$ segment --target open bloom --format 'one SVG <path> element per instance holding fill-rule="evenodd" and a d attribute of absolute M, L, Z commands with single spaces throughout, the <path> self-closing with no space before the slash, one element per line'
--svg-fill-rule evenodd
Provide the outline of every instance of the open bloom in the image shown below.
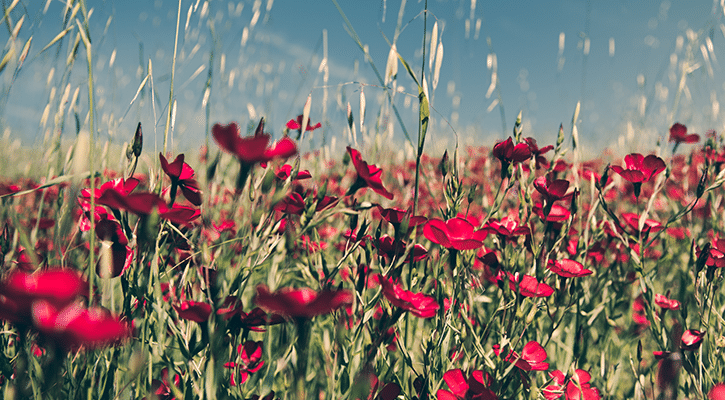
<path fill-rule="evenodd" d="M 632 183 L 640 183 L 647 182 L 664 170 L 666 166 L 665 162 L 660 158 L 654 155 L 649 155 L 645 157 L 642 155 L 637 153 L 633 153 L 625 156 L 625 168 L 618 166 L 611 166 L 610 168 L 621 176 L 626 180 Z"/>
<path fill-rule="evenodd" d="M 271 135 L 263 133 L 264 122 L 263 118 L 254 136 L 241 138 L 240 133 L 240 129 L 237 123 L 233 122 L 227 125 L 215 124 L 212 128 L 212 135 L 220 147 L 227 152 L 237 157 L 241 162 L 251 164 L 270 161 L 275 158 L 287 158 L 297 154 L 297 148 L 295 142 L 286 137 L 270 146 Z"/>
<path fill-rule="evenodd" d="M 495 400 L 499 398 L 489 389 L 491 377 L 486 373 L 480 370 L 473 371 L 468 380 L 461 369 L 453 369 L 444 373 L 443 378 L 450 390 L 440 389 L 435 393 L 438 400 L 462 400 L 466 399 L 485 400 Z"/>
<path fill-rule="evenodd" d="M 303 120 L 303 115 L 297 115 L 296 119 L 292 119 L 288 121 L 286 125 L 288 129 L 295 130 L 300 130 L 302 126 Z M 321 123 L 318 123 L 312 126 L 308 118 L 307 125 L 304 131 L 312 131 L 321 128 Z"/>
<path fill-rule="evenodd" d="M 552 179 L 547 175 L 535 179 L 533 183 L 535 188 L 549 203 L 567 197 L 567 191 L 570 185 L 569 181 L 562 179 Z"/>
<path fill-rule="evenodd" d="M 211 305 L 203 302 L 198 302 L 191 300 L 182 302 L 180 305 L 173 305 L 174 308 L 182 319 L 193 321 L 199 323 L 206 321 L 211 313 Z"/>
<path fill-rule="evenodd" d="M 532 370 L 541 371 L 548 369 L 549 364 L 544 361 L 548 355 L 545 350 L 537 341 L 530 341 L 523 347 L 521 357 L 511 349 L 505 359 L 507 361 L 513 363 L 519 368 L 527 372 Z M 493 346 L 493 350 L 496 355 L 500 355 L 501 351 L 500 346 L 497 344 Z"/>
<path fill-rule="evenodd" d="M 410 312 L 415 316 L 421 318 L 430 318 L 436 315 L 437 311 L 440 307 L 433 296 L 426 295 L 422 293 L 414 293 L 404 289 L 392 281 L 392 279 L 387 278 L 382 275 L 378 275 L 379 281 L 383 288 L 383 293 L 387 300 L 395 306 Z"/>
<path fill-rule="evenodd" d="M 706 333 L 698 330 L 692 329 L 688 329 L 682 334 L 680 347 L 684 350 L 692 351 L 697 350 L 700 346 Z"/>
<path fill-rule="evenodd" d="M 474 230 L 474 226 L 467 220 L 459 217 L 455 217 L 445 221 L 435 218 L 428 221 L 423 229 L 424 236 L 433 242 L 449 249 L 464 250 L 469 250 L 476 249 L 482 246 L 487 234 L 487 230 Z"/>
<path fill-rule="evenodd" d="M 655 294 L 655 303 L 663 309 L 678 310 L 680 309 L 680 302 L 676 300 L 670 299 L 665 296 L 660 294 Z"/>
<path fill-rule="evenodd" d="M 593 274 L 593 271 L 587 269 L 580 263 L 576 261 L 568 259 L 563 259 L 561 260 L 549 260 L 547 267 L 553 272 L 560 276 L 565 277 L 581 277 Z"/>
<path fill-rule="evenodd" d="M 177 188 L 180 188 L 185 198 L 195 206 L 201 205 L 202 201 L 198 183 L 194 178 L 195 171 L 184 160 L 184 154 L 178 155 L 171 164 L 169 163 L 162 153 L 158 153 L 162 169 L 170 179 L 172 184 L 171 189 L 171 195 L 172 203 L 175 197 Z"/>
<path fill-rule="evenodd" d="M 242 384 L 246 382 L 250 374 L 258 371 L 264 366 L 264 361 L 261 359 L 263 352 L 262 346 L 263 342 L 259 341 L 247 341 L 242 345 L 241 343 L 237 348 L 237 352 L 239 356 L 237 361 L 225 363 L 224 368 L 237 370 L 231 374 L 230 379 L 231 386 L 236 386 L 237 382 L 235 378 L 235 372 L 239 372 L 239 384 Z"/>
<path fill-rule="evenodd" d="M 554 383 L 545 387 L 542 392 L 546 400 L 555 400 L 566 394 L 565 400 L 600 400 L 601 396 L 597 388 L 593 387 L 589 383 L 591 376 L 588 372 L 577 368 L 574 375 L 568 379 L 561 371 L 557 370 L 550 373 L 550 375 L 553 379 Z"/>
<path fill-rule="evenodd" d="M 550 286 L 544 283 L 540 283 L 535 277 L 523 274 L 506 272 L 508 279 L 510 289 L 515 292 L 518 288 L 520 294 L 526 297 L 546 297 L 550 296 L 554 293 L 554 289 Z"/>
<path fill-rule="evenodd" d="M 394 198 L 393 193 L 384 188 L 381 180 L 382 170 L 375 165 L 370 165 L 362 159 L 360 152 L 348 146 L 347 149 L 354 167 L 357 173 L 357 177 L 351 188 L 349 189 L 348 194 L 354 194 L 359 188 L 369 187 L 375 192 L 391 200 Z"/>
<path fill-rule="evenodd" d="M 268 288 L 262 284 L 257 287 L 256 302 L 262 309 L 288 317 L 293 317 L 310 318 L 319 315 L 328 314 L 343 306 L 352 304 L 354 296 L 349 290 L 325 290 L 318 292 L 308 288 L 294 289 L 296 288 L 283 288 L 271 293 Z"/>
<path fill-rule="evenodd" d="M 669 131 L 670 133 L 669 141 L 677 144 L 684 143 L 689 144 L 693 143 L 697 143 L 700 139 L 699 134 L 688 134 L 686 126 L 680 123 L 676 123 L 672 125 Z"/>

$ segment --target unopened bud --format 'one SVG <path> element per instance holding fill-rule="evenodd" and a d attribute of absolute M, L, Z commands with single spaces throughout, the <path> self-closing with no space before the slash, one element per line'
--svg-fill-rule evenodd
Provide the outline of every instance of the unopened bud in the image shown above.
<path fill-rule="evenodd" d="M 143 137 L 141 125 L 141 122 L 139 122 L 134 136 L 134 140 L 132 146 L 133 155 L 138 158 L 141 154 L 143 146 Z"/>
<path fill-rule="evenodd" d="M 449 168 L 448 164 L 449 160 L 448 154 L 446 149 L 440 161 L 438 166 L 438 170 L 442 177 L 445 178 L 449 172 Z"/>

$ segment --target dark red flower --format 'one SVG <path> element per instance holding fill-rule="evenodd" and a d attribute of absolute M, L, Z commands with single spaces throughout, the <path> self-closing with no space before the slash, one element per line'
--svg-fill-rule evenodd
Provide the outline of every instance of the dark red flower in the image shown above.
<path fill-rule="evenodd" d="M 378 275 L 378 279 L 383 288 L 383 293 L 387 300 L 395 306 L 410 312 L 415 316 L 421 318 L 430 318 L 436 315 L 437 311 L 440 307 L 433 296 L 426 295 L 422 293 L 414 293 L 404 289 L 392 281 L 392 279 L 387 278 L 382 275 Z"/>
<path fill-rule="evenodd" d="M 676 123 L 672 125 L 669 131 L 670 133 L 669 141 L 677 144 L 684 143 L 689 144 L 693 143 L 697 143 L 700 139 L 699 134 L 687 134 L 687 128 L 684 124 Z"/>
<path fill-rule="evenodd" d="M 168 163 L 167 159 L 159 152 L 159 157 L 162 169 L 171 180 L 172 185 L 171 190 L 172 204 L 176 194 L 176 187 L 180 188 L 185 198 L 194 205 L 198 206 L 202 204 L 201 194 L 198 183 L 194 178 L 195 171 L 184 161 L 184 154 L 179 154 L 172 163 Z"/>
<path fill-rule="evenodd" d="M 507 164 L 511 162 L 521 162 L 529 159 L 532 155 L 530 147 L 527 143 L 519 143 L 514 145 L 511 136 L 506 140 L 498 143 L 494 145 L 493 152 L 494 157 L 498 158 L 502 163 L 506 162 Z"/>
<path fill-rule="evenodd" d="M 473 371 L 467 380 L 461 369 L 455 369 L 444 372 L 443 379 L 450 390 L 440 389 L 435 393 L 438 400 L 465 400 L 469 399 L 476 400 L 496 400 L 499 398 L 489 389 L 491 378 L 487 374 L 480 370 Z"/>
<path fill-rule="evenodd" d="M 436 218 L 428 220 L 423 229 L 424 236 L 431 241 L 442 246 L 450 249 L 463 250 L 469 250 L 476 249 L 482 246 L 488 232 L 483 229 L 474 231 L 474 227 L 467 219 L 456 217 L 445 221 Z"/>
<path fill-rule="evenodd" d="M 560 260 L 549 260 L 547 267 L 553 272 L 560 276 L 572 278 L 573 277 L 581 277 L 593 274 L 593 271 L 587 269 L 580 263 L 576 261 L 568 259 L 564 259 Z"/>
<path fill-rule="evenodd" d="M 397 231 L 403 222 L 407 220 L 408 226 L 408 232 L 410 232 L 413 228 L 421 225 L 427 222 L 427 218 L 423 216 L 414 216 L 410 215 L 411 209 L 405 210 L 393 207 L 389 208 L 384 208 L 378 204 L 376 209 L 380 212 L 380 216 L 394 227 Z"/>
<path fill-rule="evenodd" d="M 536 178 L 533 183 L 536 190 L 544 196 L 548 203 L 568 197 L 567 192 L 570 184 L 569 181 L 562 179 L 550 179 L 549 175 Z"/>
<path fill-rule="evenodd" d="M 328 314 L 343 306 L 352 304 L 355 296 L 348 290 L 325 290 L 317 292 L 312 289 L 306 288 L 297 289 L 293 288 L 283 288 L 271 293 L 265 285 L 257 285 L 256 304 L 269 312 L 273 312 L 288 317 L 294 317 L 309 318 L 320 315 Z"/>
<path fill-rule="evenodd" d="M 577 368 L 574 375 L 567 380 L 566 376 L 562 372 L 558 370 L 551 372 L 550 375 L 553 379 L 554 383 L 545 387 L 542 392 L 546 400 L 554 400 L 560 398 L 562 394 L 566 394 L 565 400 L 600 400 L 601 396 L 597 388 L 591 386 L 589 383 L 591 376 L 588 372 Z M 566 382 L 566 388 L 563 387 Z"/>
<path fill-rule="evenodd" d="M 546 297 L 550 296 L 554 293 L 554 289 L 550 286 L 544 283 L 540 283 L 535 277 L 523 274 L 506 272 L 508 279 L 510 289 L 515 292 L 518 290 L 520 294 L 526 297 Z"/>
<path fill-rule="evenodd" d="M 645 157 L 640 154 L 634 153 L 625 156 L 626 169 L 619 166 L 611 166 L 610 168 L 621 176 L 626 180 L 632 183 L 640 183 L 647 182 L 664 170 L 665 170 L 666 166 L 665 162 L 660 158 L 654 155 L 649 155 Z"/>
<path fill-rule="evenodd" d="M 275 175 L 279 180 L 286 180 L 291 174 L 292 170 L 292 166 L 288 164 L 284 164 L 283 166 L 278 169 Z M 308 170 L 299 170 L 293 179 L 294 180 L 301 180 L 308 179 L 312 177 Z"/>
<path fill-rule="evenodd" d="M 391 200 L 395 197 L 393 194 L 383 187 L 382 180 L 381 182 L 382 169 L 374 165 L 370 165 L 362 159 L 360 152 L 347 145 L 347 150 L 357 174 L 356 180 L 348 191 L 348 195 L 354 194 L 359 188 L 369 187 L 375 192 Z"/>
<path fill-rule="evenodd" d="M 288 129 L 293 130 L 300 130 L 302 125 L 303 119 L 303 115 L 297 115 L 296 119 L 292 119 L 288 121 L 286 125 Z M 318 129 L 322 126 L 320 122 L 314 125 L 314 126 L 310 124 L 310 120 L 308 118 L 307 125 L 304 131 L 312 131 Z"/>
<path fill-rule="evenodd" d="M 383 235 L 376 241 L 375 246 L 382 255 L 390 259 L 404 255 L 407 246 L 405 242 L 401 240 L 397 240 L 388 235 Z M 416 244 L 412 249 L 413 257 L 413 261 L 420 261 L 426 258 L 428 253 L 426 249 L 421 244 Z"/>
<path fill-rule="evenodd" d="M 689 329 L 682 333 L 680 348 L 684 350 L 692 351 L 697 350 L 700 346 L 706 333 L 701 331 L 692 329 Z"/>
<path fill-rule="evenodd" d="M 191 300 L 184 301 L 179 305 L 174 305 L 173 307 L 177 312 L 180 318 L 199 323 L 206 321 L 211 313 L 211 305 L 203 302 L 198 302 Z"/>
<path fill-rule="evenodd" d="M 233 122 L 227 125 L 215 124 L 212 128 L 212 134 L 218 145 L 224 150 L 237 157 L 240 161 L 248 164 L 252 164 L 270 161 L 275 158 L 287 158 L 297 154 L 297 148 L 295 142 L 286 137 L 269 147 L 270 135 L 260 132 L 263 130 L 258 128 L 257 133 L 253 136 L 241 138 L 240 133 L 240 129 L 237 123 Z M 263 129 L 263 122 L 260 123 Z"/>
<path fill-rule="evenodd" d="M 263 353 L 262 348 L 263 341 L 246 341 L 243 346 L 240 344 L 237 348 L 238 357 L 237 361 L 225 363 L 224 367 L 228 369 L 235 369 L 240 375 L 239 384 L 242 384 L 246 382 L 250 374 L 258 371 L 263 367 L 264 362 L 261 358 Z M 230 377 L 230 383 L 232 387 L 237 385 L 234 370 Z"/>

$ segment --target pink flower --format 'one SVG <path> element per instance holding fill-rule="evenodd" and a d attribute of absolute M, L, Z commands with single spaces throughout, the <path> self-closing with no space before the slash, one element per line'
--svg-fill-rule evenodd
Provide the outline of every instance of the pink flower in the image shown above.
<path fill-rule="evenodd" d="M 428 221 L 423 229 L 424 236 L 433 242 L 449 249 L 464 250 L 469 250 L 476 249 L 482 246 L 487 234 L 487 230 L 474 230 L 474 226 L 467 220 L 463 218 L 456 217 L 445 221 L 435 218 Z"/>
<path fill-rule="evenodd" d="M 349 290 L 325 290 L 318 292 L 308 288 L 297 289 L 291 288 L 283 288 L 271 293 L 268 288 L 262 284 L 257 287 L 256 303 L 265 310 L 289 317 L 309 318 L 320 315 L 328 314 L 343 306 L 352 304 L 354 296 Z"/>
<path fill-rule="evenodd" d="M 706 333 L 698 330 L 692 329 L 688 329 L 682 334 L 680 347 L 684 350 L 692 351 L 697 350 L 700 346 Z"/>

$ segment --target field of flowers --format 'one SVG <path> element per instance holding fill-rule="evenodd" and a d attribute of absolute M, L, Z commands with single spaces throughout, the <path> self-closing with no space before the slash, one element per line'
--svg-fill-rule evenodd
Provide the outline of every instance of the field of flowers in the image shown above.
<path fill-rule="evenodd" d="M 128 150 L 128 170 L 99 172 L 94 178 L 52 182 L 19 179 L 2 182 L 2 280 L 0 284 L 0 316 L 3 321 L 0 383 L 5 398 L 208 398 L 389 399 L 628 398 L 723 398 L 725 300 L 722 291 L 725 250 L 722 184 L 725 180 L 723 138 L 719 133 L 690 134 L 678 123 L 670 129 L 671 155 L 631 154 L 607 166 L 602 159 L 574 162 L 563 156 L 564 130 L 555 145 L 540 146 L 516 127 L 514 136 L 488 147 L 469 148 L 438 159 L 372 164 L 385 157 L 349 148 L 339 159 L 320 161 L 316 154 L 299 154 L 294 136 L 317 127 L 301 116 L 288 122 L 285 136 L 273 143 L 262 122 L 245 137 L 236 123 L 212 126 L 215 148 L 188 162 L 183 155 L 158 155 L 160 170 L 135 171 L 144 146 L 140 123 Z M 685 154 L 675 152 L 681 143 L 697 143 Z"/>
<path fill-rule="evenodd" d="M 555 143 L 538 143 L 524 131 L 520 113 L 510 137 L 478 147 L 450 148 L 440 157 L 428 157 L 425 146 L 431 109 L 427 81 L 433 82 L 439 67 L 424 64 L 419 75 L 393 48 L 381 85 L 388 90 L 400 64 L 416 87 L 417 143 L 405 132 L 412 155 L 394 151 L 377 140 L 351 145 L 336 155 L 323 150 L 301 151 L 306 137 L 322 126 L 307 101 L 302 114 L 286 122 L 284 130 L 276 133 L 265 120 L 209 124 L 209 144 L 191 157 L 170 151 L 175 113 L 173 70 L 162 152 L 148 150 L 141 121 L 121 151 L 107 144 L 101 156 L 95 112 L 91 43 L 85 2 L 68 2 L 68 27 L 48 47 L 75 29 L 75 47 L 68 51 L 68 75 L 82 47 L 88 60 L 88 108 L 84 119 L 74 98 L 76 134 L 69 148 L 61 145 L 65 104 L 59 106 L 58 133 L 42 151 L 50 176 L 6 172 L 19 154 L 4 148 L 0 186 L 0 393 L 3 399 L 417 399 L 725 399 L 725 296 L 723 288 L 725 253 L 725 132 L 693 133 L 680 123 L 671 125 L 667 143 L 653 144 L 651 152 L 583 159 L 577 146 L 576 113 L 570 134 L 560 127 Z M 20 71 L 30 42 L 21 52 L 4 52 L 0 72 Z M 10 22 L 15 1 L 5 9 L 5 20 L 15 41 L 23 20 Z M 115 150 L 124 160 L 117 169 L 99 160 Z M 349 132 L 355 122 L 348 103 Z M 153 80 L 151 70 L 138 91 Z"/>

